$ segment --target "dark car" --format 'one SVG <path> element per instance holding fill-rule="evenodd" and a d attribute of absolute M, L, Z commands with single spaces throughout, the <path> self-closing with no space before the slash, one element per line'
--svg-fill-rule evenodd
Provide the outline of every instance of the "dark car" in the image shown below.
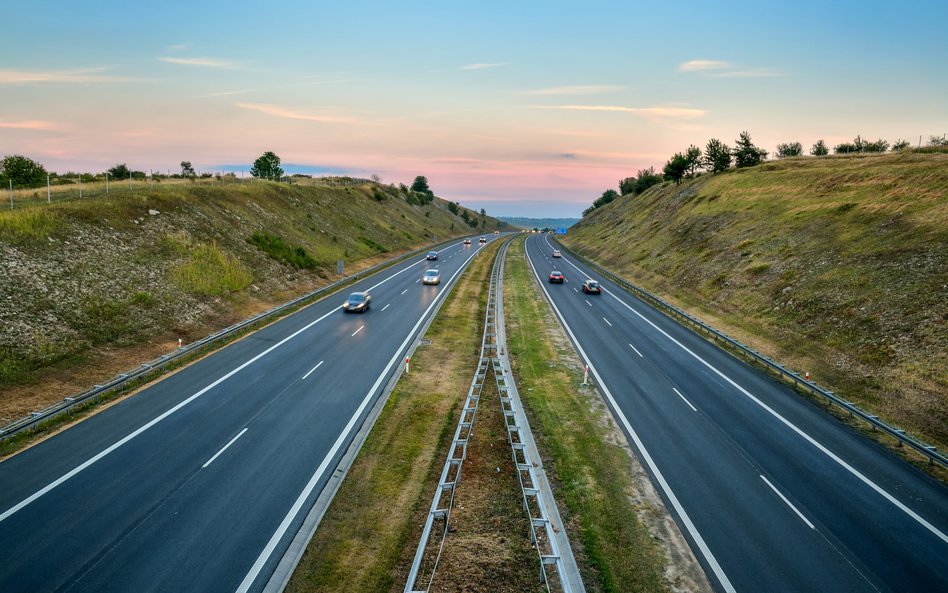
<path fill-rule="evenodd" d="M 563 274 L 559 271 L 554 270 L 550 273 L 549 278 L 549 283 L 563 283 L 565 279 Z"/>
<path fill-rule="evenodd" d="M 481 236 L 479 239 L 479 243 L 486 243 L 487 241 L 485 236 Z"/>
<path fill-rule="evenodd" d="M 436 251 L 429 251 L 426 257 L 427 260 L 437 260 L 438 258 L 438 252 Z"/>
<path fill-rule="evenodd" d="M 464 244 L 467 245 L 471 245 L 471 239 L 468 238 L 464 240 Z"/>
<path fill-rule="evenodd" d="M 343 307 L 346 312 L 366 312 L 370 307 L 371 297 L 368 292 L 355 292 L 350 294 L 345 302 L 344 301 Z"/>
<path fill-rule="evenodd" d="M 594 280 L 588 279 L 583 283 L 582 288 L 583 292 L 589 294 L 601 294 L 601 288 L 598 282 Z"/>

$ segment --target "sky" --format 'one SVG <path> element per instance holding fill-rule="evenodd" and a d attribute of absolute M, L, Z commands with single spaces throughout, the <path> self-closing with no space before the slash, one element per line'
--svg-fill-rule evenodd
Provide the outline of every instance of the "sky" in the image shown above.
<path fill-rule="evenodd" d="M 830 146 L 855 138 L 920 141 L 948 132 L 948 2 L 809 1 L 783 2 L 558 2 L 375 2 L 137 2 L 34 0 L 7 4 L 0 42 L 0 155 L 24 154 L 53 171 L 101 172 L 121 162 L 136 170 L 178 172 L 184 159 L 201 171 L 245 170 L 266 150 L 277 153 L 288 172 L 380 177 L 384 183 L 407 183 L 424 174 L 436 195 L 497 216 L 576 217 L 608 188 L 650 166 L 659 169 L 672 154 L 717 137 L 730 145 L 746 129 L 756 144 L 771 152 L 780 142 L 801 142 L 806 150 L 820 138 Z"/>

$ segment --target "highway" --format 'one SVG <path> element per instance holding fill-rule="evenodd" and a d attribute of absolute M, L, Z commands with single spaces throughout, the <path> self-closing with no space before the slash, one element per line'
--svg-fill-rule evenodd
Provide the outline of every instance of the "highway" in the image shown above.
<path fill-rule="evenodd" d="M 529 262 L 601 391 L 718 592 L 948 592 L 948 489 L 881 446 L 858 434 L 815 404 L 715 346 L 567 256 L 552 258 L 554 246 L 548 235 L 531 235 L 525 242 Z M 580 288 L 586 277 L 598 280 L 605 290 L 599 295 L 585 295 Z M 564 273 L 567 282 L 553 285 L 546 278 L 554 268 Z"/>
<path fill-rule="evenodd" d="M 337 464 L 392 377 L 403 370 L 406 352 L 451 285 L 481 248 L 475 238 L 472 246 L 457 242 L 441 249 L 437 262 L 418 257 L 386 269 L 248 336 L 171 375 L 82 422 L 0 463 L 0 591 L 7 593 L 135 591 L 260 592 L 310 508 L 337 469 Z M 346 314 L 340 307 L 347 293 L 367 289 L 373 297 L 370 311 Z M 443 281 L 437 286 L 422 286 L 421 275 L 428 267 L 439 267 Z"/>

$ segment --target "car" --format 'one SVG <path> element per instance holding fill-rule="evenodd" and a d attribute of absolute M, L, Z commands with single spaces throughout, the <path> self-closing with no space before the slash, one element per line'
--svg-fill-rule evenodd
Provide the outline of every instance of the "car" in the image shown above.
<path fill-rule="evenodd" d="M 563 283 L 565 279 L 564 275 L 560 271 L 552 270 L 549 276 L 549 283 Z"/>
<path fill-rule="evenodd" d="M 479 239 L 479 243 L 487 243 L 486 238 L 485 236 L 481 236 Z"/>
<path fill-rule="evenodd" d="M 427 285 L 429 284 L 436 285 L 440 284 L 440 274 L 439 270 L 435 269 L 428 269 L 423 275 L 422 279 L 422 283 Z"/>
<path fill-rule="evenodd" d="M 588 279 L 583 282 L 582 288 L 582 292 L 589 294 L 601 294 L 601 288 L 598 282 L 592 279 Z"/>
<path fill-rule="evenodd" d="M 552 257 L 557 258 L 563 257 L 561 255 L 561 252 L 558 250 L 553 250 L 552 255 Z"/>
<path fill-rule="evenodd" d="M 426 257 L 427 260 L 437 260 L 438 258 L 438 252 L 436 251 L 429 251 Z"/>
<path fill-rule="evenodd" d="M 495 230 L 494 233 L 495 235 L 499 235 L 500 233 L 500 231 L 499 230 Z"/>
<path fill-rule="evenodd" d="M 471 245 L 471 239 L 468 238 L 464 240 L 464 244 L 467 245 Z"/>
<path fill-rule="evenodd" d="M 367 291 L 355 292 L 351 293 L 343 304 L 343 307 L 346 312 L 363 312 L 368 311 L 370 307 L 371 297 Z"/>

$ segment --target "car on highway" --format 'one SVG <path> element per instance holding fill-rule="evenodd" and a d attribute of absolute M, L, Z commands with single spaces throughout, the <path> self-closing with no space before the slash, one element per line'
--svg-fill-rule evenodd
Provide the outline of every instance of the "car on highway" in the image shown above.
<path fill-rule="evenodd" d="M 438 258 L 438 252 L 436 251 L 429 251 L 426 257 L 427 260 L 437 260 Z"/>
<path fill-rule="evenodd" d="M 479 243 L 486 243 L 486 238 L 485 236 L 481 236 L 479 239 Z"/>
<path fill-rule="evenodd" d="M 464 240 L 464 244 L 467 245 L 471 245 L 471 239 L 468 238 Z"/>
<path fill-rule="evenodd" d="M 439 270 L 435 269 L 428 269 L 423 275 L 422 279 L 422 283 L 426 285 L 436 285 L 440 284 L 440 274 Z"/>
<path fill-rule="evenodd" d="M 582 291 L 587 294 L 601 294 L 601 288 L 598 282 L 592 279 L 588 279 L 584 281 L 582 287 Z"/>
<path fill-rule="evenodd" d="M 560 271 L 552 270 L 549 276 L 549 283 L 563 283 L 565 279 L 564 275 Z"/>
<path fill-rule="evenodd" d="M 557 258 L 563 257 L 561 255 L 561 252 L 558 250 L 553 250 L 552 255 L 552 257 Z"/>
<path fill-rule="evenodd" d="M 494 233 L 495 235 L 499 235 L 500 233 L 500 231 L 499 230 L 495 230 Z"/>
<path fill-rule="evenodd" d="M 344 301 L 343 307 L 346 312 L 364 312 L 370 309 L 371 295 L 366 291 L 361 292 L 354 292 L 350 294 L 345 302 Z"/>

